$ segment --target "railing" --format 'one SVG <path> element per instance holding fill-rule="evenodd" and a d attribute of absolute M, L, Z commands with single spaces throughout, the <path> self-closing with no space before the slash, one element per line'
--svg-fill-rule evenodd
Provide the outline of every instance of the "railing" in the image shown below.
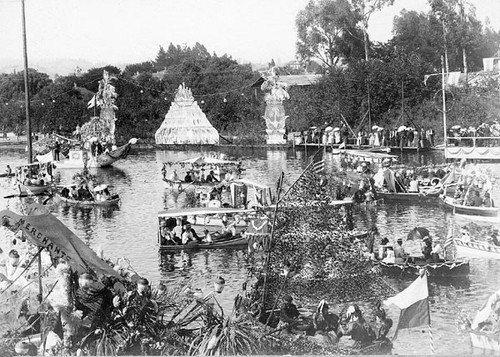
<path fill-rule="evenodd" d="M 500 137 L 481 137 L 447 137 L 446 145 L 451 147 L 455 146 L 470 147 L 500 147 Z"/>

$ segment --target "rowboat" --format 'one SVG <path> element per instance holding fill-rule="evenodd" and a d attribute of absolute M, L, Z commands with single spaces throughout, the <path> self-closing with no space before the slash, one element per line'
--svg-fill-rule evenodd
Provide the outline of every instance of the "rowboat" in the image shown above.
<path fill-rule="evenodd" d="M 52 186 L 51 184 L 41 185 L 28 185 L 20 184 L 19 182 L 18 187 L 21 195 L 39 195 L 47 193 L 47 194 L 52 190 Z"/>
<path fill-rule="evenodd" d="M 118 205 L 120 201 L 119 195 L 115 195 L 110 198 L 110 199 L 102 201 L 86 201 L 76 200 L 69 198 L 64 197 L 59 194 L 56 194 L 57 199 L 63 202 L 71 205 L 82 206 L 109 206 Z"/>
<path fill-rule="evenodd" d="M 468 242 L 464 242 L 460 239 L 456 239 L 455 244 L 457 249 L 457 253 L 461 256 L 472 258 L 479 258 L 500 259 L 500 246 L 496 246 L 485 242 L 480 242 L 474 241 Z"/>
<path fill-rule="evenodd" d="M 455 259 L 457 260 L 434 263 L 411 263 L 409 262 L 400 264 L 392 263 L 386 263 L 382 261 L 374 262 L 375 266 L 381 269 L 382 274 L 391 275 L 407 275 L 416 276 L 420 274 L 420 269 L 425 268 L 430 276 L 439 277 L 444 277 L 463 276 L 469 274 L 470 270 L 469 261 L 468 259 Z"/>
<path fill-rule="evenodd" d="M 444 208 L 450 210 L 455 214 L 459 214 L 472 216 L 493 217 L 498 217 L 499 208 L 495 207 L 468 206 L 458 204 L 454 203 L 454 199 L 450 197 L 441 196 L 440 202 Z"/>
<path fill-rule="evenodd" d="M 245 248 L 248 244 L 248 240 L 240 235 L 237 235 L 229 239 L 221 241 L 216 241 L 212 243 L 206 243 L 190 242 L 184 245 L 161 245 L 160 248 L 161 251 L 174 251 L 187 250 L 210 249 L 220 249 L 241 248 Z"/>

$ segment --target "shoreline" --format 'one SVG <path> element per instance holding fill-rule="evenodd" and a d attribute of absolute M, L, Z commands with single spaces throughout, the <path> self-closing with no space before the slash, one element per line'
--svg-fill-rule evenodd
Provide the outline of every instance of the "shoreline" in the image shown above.
<path fill-rule="evenodd" d="M 191 150 L 195 148 L 213 150 L 220 148 L 256 148 L 263 149 L 263 148 L 275 150 L 285 150 L 298 148 L 303 149 L 309 148 L 312 149 L 322 148 L 331 149 L 331 145 L 306 144 L 308 145 L 300 144 L 296 145 L 290 144 L 285 144 L 281 145 L 275 144 L 221 144 L 217 145 L 211 144 L 160 144 L 142 143 L 133 144 L 133 148 L 141 150 L 148 149 L 173 150 L 180 150 L 182 151 Z M 24 149 L 28 143 L 23 139 L 22 141 L 0 141 L 0 149 Z M 439 151 L 440 147 L 433 147 L 420 151 L 422 152 Z M 407 147 L 409 148 L 403 148 L 403 152 L 409 152 L 413 151 L 418 152 L 415 148 Z M 361 150 L 367 150 L 374 149 L 371 146 L 361 147 Z M 357 150 L 359 149 L 354 147 L 352 148 L 348 148 L 348 150 Z M 392 149 L 390 153 L 394 152 Z M 338 149 L 336 146 L 334 149 Z"/>

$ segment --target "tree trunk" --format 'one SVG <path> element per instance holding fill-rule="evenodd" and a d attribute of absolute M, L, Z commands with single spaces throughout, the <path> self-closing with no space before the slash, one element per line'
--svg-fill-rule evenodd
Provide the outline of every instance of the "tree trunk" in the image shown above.
<path fill-rule="evenodd" d="M 447 47 L 446 30 L 445 24 L 443 19 L 442 23 L 443 31 L 443 37 L 444 43 L 443 41 L 444 46 L 445 56 L 445 66 L 446 74 L 450 73 L 449 72 L 448 55 Z"/>
<path fill-rule="evenodd" d="M 465 83 L 467 89 L 468 87 L 468 74 L 467 57 L 465 47 L 463 48 L 462 49 L 463 63 L 463 67 L 465 78 Z"/>

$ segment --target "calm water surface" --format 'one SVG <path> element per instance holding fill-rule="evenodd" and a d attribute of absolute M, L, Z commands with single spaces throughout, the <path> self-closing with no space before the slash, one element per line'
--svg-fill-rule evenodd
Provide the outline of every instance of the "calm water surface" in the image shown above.
<path fill-rule="evenodd" d="M 117 162 L 113 168 L 92 170 L 102 181 L 112 186 L 121 197 L 121 205 L 116 208 L 82 208 L 58 206 L 50 206 L 55 215 L 80 237 L 96 250 L 102 249 L 105 255 L 115 260 L 120 257 L 127 257 L 137 272 L 154 282 L 177 282 L 188 278 L 193 286 L 209 293 L 214 278 L 220 274 L 227 279 L 226 288 L 220 296 L 223 306 L 230 307 L 246 278 L 249 265 L 244 252 L 236 250 L 203 251 L 194 253 L 159 254 L 156 238 L 156 213 L 166 208 L 183 208 L 187 202 L 185 194 L 172 193 L 164 189 L 160 171 L 163 162 L 182 160 L 200 155 L 201 151 L 171 151 L 137 150 L 125 160 Z M 434 334 L 434 344 L 437 354 L 467 354 L 484 352 L 472 350 L 468 336 L 458 332 L 455 319 L 462 309 L 474 314 L 492 292 L 500 289 L 500 261 L 473 259 L 471 263 L 471 273 L 468 277 L 446 281 L 431 281 L 430 285 L 432 322 Z M 376 223 L 382 235 L 391 238 L 406 235 L 409 230 L 417 226 L 427 227 L 435 237 L 445 237 L 450 224 L 464 225 L 468 219 L 454 217 L 437 207 L 410 205 L 382 205 L 377 207 L 358 210 L 355 216 L 357 228 L 364 229 Z M 287 182 L 291 184 L 305 166 L 306 160 L 314 152 L 255 149 L 242 149 L 238 151 L 226 149 L 224 153 L 243 160 L 246 168 L 245 177 L 274 187 L 281 171 L 285 172 Z M 421 328 L 401 331 L 395 343 L 395 354 L 426 354 L 430 352 L 427 328 Z M 0 170 L 4 171 L 6 164 L 20 164 L 26 161 L 23 150 L 0 149 Z M 411 159 L 425 165 L 442 162 L 438 154 L 405 156 L 401 158 L 403 162 Z M 56 170 L 55 179 L 61 183 L 69 183 L 76 170 Z M 0 178 L 0 198 L 14 192 L 13 181 Z M 9 208 L 18 212 L 21 207 L 19 199 L 0 199 L 0 209 Z M 389 284 L 400 291 L 412 282 L 407 280 L 388 279 Z M 10 243 L 3 228 L 0 232 L 0 246 L 7 249 Z M 496 180 L 493 198 L 500 203 L 499 180 Z M 496 177 L 500 177 L 500 170 L 494 165 L 486 166 Z M 498 222 L 475 222 L 484 227 L 493 225 L 498 226 Z M 398 311 L 390 308 L 390 315 L 397 322 Z M 336 159 L 329 154 L 327 158 L 327 168 Z M 173 264 L 176 268 L 171 272 L 166 267 Z"/>

